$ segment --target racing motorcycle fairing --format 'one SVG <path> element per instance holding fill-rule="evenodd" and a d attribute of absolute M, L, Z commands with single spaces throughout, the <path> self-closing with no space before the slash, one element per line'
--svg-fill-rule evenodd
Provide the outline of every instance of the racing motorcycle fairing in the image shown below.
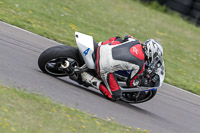
<path fill-rule="evenodd" d="M 95 65 L 92 55 L 94 51 L 94 41 L 92 36 L 84 34 L 79 32 L 75 32 L 75 39 L 80 52 L 86 64 L 89 69 L 95 69 Z"/>

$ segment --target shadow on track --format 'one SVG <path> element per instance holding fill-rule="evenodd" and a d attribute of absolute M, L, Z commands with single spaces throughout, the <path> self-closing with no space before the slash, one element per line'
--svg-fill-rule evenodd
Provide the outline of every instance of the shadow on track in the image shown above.
<path fill-rule="evenodd" d="M 90 89 L 89 90 L 89 86 L 88 88 L 81 85 L 80 85 L 74 81 L 72 82 L 73 81 L 68 81 L 64 79 L 56 77 L 53 77 L 60 81 L 68 84 L 81 89 L 93 94 L 104 98 L 104 96 L 100 93 L 97 92 L 97 90 L 96 92 L 94 88 Z M 90 88 L 91 88 L 91 87 L 90 86 Z"/>
<path fill-rule="evenodd" d="M 118 101 L 114 102 L 107 99 L 107 102 L 111 102 L 118 105 L 123 106 L 123 107 L 131 109 L 141 114 L 149 117 L 153 117 L 155 119 L 164 121 L 163 120 L 167 121 L 165 119 L 161 117 L 156 114 L 153 113 L 149 111 L 136 106 L 137 104 L 135 105 L 121 101 Z M 97 91 L 96 92 L 94 88 L 90 89 L 92 87 L 88 88 L 84 87 L 85 86 L 80 85 L 77 83 L 73 81 L 74 82 L 68 81 L 66 79 L 54 77 L 55 78 L 60 81 L 68 84 L 81 89 L 87 91 L 87 92 L 95 95 L 106 99 L 102 94 Z"/>
<path fill-rule="evenodd" d="M 137 104 L 133 104 L 124 102 L 122 101 L 118 101 L 114 102 L 107 99 L 97 90 L 93 89 L 95 88 L 88 87 L 88 88 L 78 84 L 77 82 L 73 81 L 72 80 L 65 77 L 54 77 L 47 74 L 44 74 L 54 78 L 59 81 L 62 82 L 63 82 L 72 86 L 77 87 L 77 88 L 82 90 L 87 91 L 87 92 L 102 98 L 106 99 L 107 102 L 112 102 L 114 104 L 118 104 L 116 105 L 123 106 L 125 108 L 127 108 L 139 113 L 140 114 L 144 115 L 145 116 L 150 117 L 154 119 L 164 121 L 168 123 L 170 122 L 168 121 L 162 117 L 156 114 L 144 109 L 137 106 Z M 38 72 L 42 73 L 42 72 L 38 70 Z M 140 104 L 142 104 L 141 102 Z M 71 81 L 68 81 L 69 80 Z"/>

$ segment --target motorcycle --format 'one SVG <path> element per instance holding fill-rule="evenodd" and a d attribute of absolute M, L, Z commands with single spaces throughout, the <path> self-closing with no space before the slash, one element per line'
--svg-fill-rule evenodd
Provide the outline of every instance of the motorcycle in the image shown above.
<path fill-rule="evenodd" d="M 98 78 L 98 76 L 95 70 L 95 64 L 94 55 L 95 49 L 98 45 L 94 40 L 92 36 L 84 34 L 79 32 L 75 32 L 75 38 L 78 48 L 70 46 L 64 45 L 55 46 L 47 49 L 39 55 L 38 64 L 39 68 L 45 73 L 57 77 L 69 76 L 69 78 L 73 80 L 78 82 L 78 83 L 87 87 L 92 86 L 84 82 L 81 79 L 81 73 L 86 72 L 95 77 Z M 129 103 L 142 103 L 150 100 L 155 96 L 157 92 L 157 88 L 161 86 L 163 83 L 165 75 L 164 61 L 159 59 L 160 58 L 155 58 L 154 62 L 150 64 L 146 63 L 144 72 L 137 78 L 145 79 L 148 75 L 148 79 L 152 77 L 151 75 L 158 75 L 158 80 L 153 85 L 149 86 L 135 86 L 129 89 L 126 84 L 126 80 L 130 72 L 128 71 L 119 71 L 115 72 L 122 94 L 119 100 Z"/>

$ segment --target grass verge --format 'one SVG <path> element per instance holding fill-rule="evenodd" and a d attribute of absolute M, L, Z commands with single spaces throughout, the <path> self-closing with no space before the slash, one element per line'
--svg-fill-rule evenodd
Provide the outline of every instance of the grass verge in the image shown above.
<path fill-rule="evenodd" d="M 57 1 L 53 0 L 35 0 L 31 1 L 23 0 L 0 0 L 0 20 L 20 27 L 65 44 L 75 46 L 74 37 L 74 30 L 88 34 L 93 35 L 96 41 L 103 41 L 111 37 L 118 35 L 123 37 L 128 34 L 132 35 L 143 42 L 149 38 L 155 38 L 164 46 L 164 57 L 166 68 L 166 75 L 165 82 L 166 82 L 197 94 L 200 95 L 200 64 L 198 60 L 200 57 L 200 29 L 185 21 L 177 15 L 170 15 L 155 10 L 150 7 L 146 7 L 137 0 L 86 0 L 82 1 L 78 0 L 61 0 Z"/>
<path fill-rule="evenodd" d="M 55 103 L 51 100 L 49 98 L 34 94 L 29 94 L 25 91 L 15 89 L 10 87 L 6 87 L 0 84 L 0 132 L 3 133 L 44 133 L 95 133 L 100 133 L 104 132 L 111 133 L 149 133 L 145 130 L 135 130 L 130 127 L 126 127 L 118 124 L 116 122 L 113 118 L 108 118 L 108 121 L 104 120 L 94 117 L 90 114 L 87 114 L 75 109 L 70 108 L 66 106 L 60 105 Z"/>

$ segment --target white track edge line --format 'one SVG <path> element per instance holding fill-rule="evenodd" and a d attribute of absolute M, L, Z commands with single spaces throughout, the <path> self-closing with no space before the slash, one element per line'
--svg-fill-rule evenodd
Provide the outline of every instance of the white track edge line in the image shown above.
<path fill-rule="evenodd" d="M 0 23 L 2 23 L 9 26 L 14 28 L 28 33 L 34 35 L 45 39 L 54 43 L 61 44 L 61 43 L 55 41 L 47 38 L 45 37 L 32 32 L 21 28 L 14 25 L 12 25 L 2 21 L 0 21 Z"/>
<path fill-rule="evenodd" d="M 165 84 L 172 87 L 184 92 L 198 97 L 200 98 L 200 96 L 194 93 L 188 91 L 181 88 L 179 88 L 170 84 L 166 83 L 163 84 Z"/>

